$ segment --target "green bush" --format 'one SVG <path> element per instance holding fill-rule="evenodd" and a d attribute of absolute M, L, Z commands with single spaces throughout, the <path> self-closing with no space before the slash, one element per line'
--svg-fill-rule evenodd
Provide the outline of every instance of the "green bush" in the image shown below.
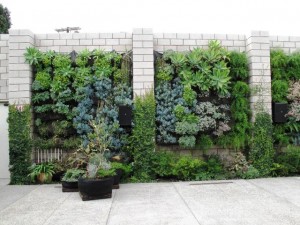
<path fill-rule="evenodd" d="M 174 176 L 173 169 L 175 164 L 178 159 L 178 156 L 175 154 L 170 152 L 164 151 L 159 151 L 155 153 L 153 159 L 153 169 L 156 175 L 156 176 L 160 177 L 169 178 Z"/>
<path fill-rule="evenodd" d="M 207 163 L 201 160 L 193 158 L 189 156 L 182 156 L 184 157 L 180 157 L 180 158 L 176 163 L 173 170 L 173 174 L 176 175 L 178 179 L 183 180 L 195 180 L 199 174 L 204 173 L 207 168 Z"/>
<path fill-rule="evenodd" d="M 135 178 L 143 181 L 152 180 L 155 176 L 153 169 L 153 153 L 155 150 L 155 102 L 154 95 L 152 91 L 151 91 L 142 96 L 136 96 L 134 105 L 133 118 L 133 122 L 134 126 L 132 131 L 132 135 L 130 138 L 131 153 L 133 157 L 133 170 Z"/>
<path fill-rule="evenodd" d="M 288 90 L 289 86 L 287 81 L 281 80 L 276 80 L 272 82 L 272 101 L 277 102 L 283 103 L 287 103 L 287 98 Z"/>
<path fill-rule="evenodd" d="M 253 128 L 252 140 L 249 154 L 249 158 L 252 164 L 259 172 L 261 176 L 265 176 L 269 174 L 274 160 L 274 154 L 272 134 L 272 122 L 271 117 L 268 113 L 260 112 L 256 114 L 255 122 Z"/>
<path fill-rule="evenodd" d="M 289 173 L 291 174 L 296 173 L 300 174 L 300 147 L 298 146 L 290 146 L 292 145 L 288 146 L 286 151 L 282 153 L 277 157 L 276 162 L 286 167 L 287 168 Z"/>
<path fill-rule="evenodd" d="M 9 123 L 9 159 L 11 167 L 10 168 L 11 175 L 10 182 L 12 184 L 30 184 L 30 179 L 27 175 L 29 174 L 29 169 L 28 169 L 31 164 L 31 145 L 32 147 L 30 132 L 31 118 L 30 107 L 27 105 L 22 106 L 11 105 L 9 108 L 8 125 Z"/>
<path fill-rule="evenodd" d="M 248 67 L 248 63 L 246 54 L 244 53 L 235 52 L 231 52 L 229 56 L 230 60 L 229 63 L 230 71 L 230 75 L 233 79 L 237 80 L 241 80 L 246 81 L 249 75 Z"/>

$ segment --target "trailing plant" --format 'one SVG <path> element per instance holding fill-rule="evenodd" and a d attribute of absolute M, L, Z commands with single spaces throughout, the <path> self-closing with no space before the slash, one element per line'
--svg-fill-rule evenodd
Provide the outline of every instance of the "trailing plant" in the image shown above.
<path fill-rule="evenodd" d="M 272 135 L 272 128 L 273 130 L 271 117 L 268 113 L 260 112 L 256 114 L 255 122 L 253 128 L 252 140 L 249 154 L 249 158 L 252 164 L 260 172 L 261 176 L 265 176 L 269 174 L 271 168 L 274 161 L 274 153 Z"/>
<path fill-rule="evenodd" d="M 8 124 L 9 126 L 8 130 L 9 132 L 9 151 L 10 175 L 11 173 L 10 180 L 10 184 L 27 184 L 31 182 L 28 176 L 29 171 L 28 169 L 31 164 L 31 147 L 32 145 L 30 133 L 31 120 L 30 105 L 10 105 L 9 108 Z"/>

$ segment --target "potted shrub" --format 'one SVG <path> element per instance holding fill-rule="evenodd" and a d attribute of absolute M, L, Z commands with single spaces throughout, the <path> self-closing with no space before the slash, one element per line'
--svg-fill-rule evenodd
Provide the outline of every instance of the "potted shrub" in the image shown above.
<path fill-rule="evenodd" d="M 62 192 L 74 192 L 78 191 L 78 179 L 84 175 L 85 173 L 85 171 L 80 169 L 68 169 L 62 178 Z"/>
<path fill-rule="evenodd" d="M 94 131 L 88 135 L 89 141 L 88 145 L 81 147 L 76 153 L 76 164 L 86 166 L 86 175 L 78 180 L 78 185 L 79 191 L 83 201 L 87 200 L 91 200 L 111 197 L 112 192 L 113 178 L 115 171 L 111 167 L 111 163 L 107 160 L 106 156 L 109 151 L 108 146 L 110 146 L 112 142 L 112 136 L 111 134 L 116 127 L 108 126 L 103 118 L 98 118 L 97 121 L 91 121 L 90 124 Z"/>
<path fill-rule="evenodd" d="M 122 177 L 123 173 L 128 171 L 128 166 L 124 165 L 123 163 L 117 162 L 112 162 L 111 165 L 111 167 L 115 170 L 116 174 L 114 177 L 113 189 L 119 189 L 119 185 L 121 177 Z"/>
<path fill-rule="evenodd" d="M 54 173 L 54 165 L 51 163 L 43 163 L 39 164 L 31 164 L 33 165 L 29 167 L 29 170 L 32 172 L 27 176 L 30 176 L 32 181 L 32 182 L 39 181 L 37 182 L 41 184 L 45 183 L 49 183 L 52 181 L 52 177 Z"/>
<path fill-rule="evenodd" d="M 112 196 L 113 176 L 117 173 L 111 168 L 110 164 L 103 156 L 99 154 L 94 154 L 90 159 L 88 163 L 87 168 L 86 176 L 82 178 L 79 178 L 78 183 L 79 192 L 81 197 L 83 201 L 90 200 L 109 198 Z"/>

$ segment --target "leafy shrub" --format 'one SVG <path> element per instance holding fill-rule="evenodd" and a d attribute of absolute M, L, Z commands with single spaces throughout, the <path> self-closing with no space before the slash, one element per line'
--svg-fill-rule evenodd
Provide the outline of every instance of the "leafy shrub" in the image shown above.
<path fill-rule="evenodd" d="M 171 152 L 163 151 L 159 151 L 154 153 L 153 162 L 153 169 L 156 175 L 156 176 L 160 177 L 169 178 L 174 176 L 173 172 L 174 164 L 175 166 L 177 159 L 178 161 L 178 156 L 175 154 Z"/>
<path fill-rule="evenodd" d="M 265 176 L 269 174 L 274 160 L 274 153 L 272 135 L 272 123 L 271 116 L 267 113 L 263 112 L 259 112 L 256 116 L 255 122 L 253 128 L 253 133 L 251 146 L 249 154 L 250 161 L 251 161 L 253 166 L 257 169 L 262 176 Z"/>
<path fill-rule="evenodd" d="M 245 173 L 241 174 L 241 178 L 246 179 L 254 179 L 260 177 L 260 173 L 259 172 L 256 168 L 251 165 L 250 165 Z"/>
<path fill-rule="evenodd" d="M 247 57 L 245 53 L 233 52 L 231 52 L 229 56 L 230 60 L 229 62 L 230 72 L 230 77 L 231 77 L 236 80 L 241 80 L 246 81 L 249 75 L 248 69 L 247 68 L 248 66 Z"/>
<path fill-rule="evenodd" d="M 292 145 L 288 146 L 286 151 L 281 154 L 277 157 L 276 162 L 286 167 L 287 168 L 289 173 L 300 173 L 300 147 L 298 146 L 290 146 Z"/>
<path fill-rule="evenodd" d="M 155 148 L 155 101 L 153 93 L 150 92 L 141 97 L 136 96 L 134 106 L 134 113 L 133 111 L 134 119 L 134 125 L 130 139 L 131 153 L 133 157 L 133 169 L 135 178 L 142 180 L 149 180 L 153 179 L 155 175 L 152 168 L 153 163 L 152 159 Z"/>
<path fill-rule="evenodd" d="M 187 156 L 182 156 L 177 162 L 174 167 L 174 171 L 173 173 L 179 178 L 177 179 L 186 180 L 195 180 L 198 174 L 202 172 L 205 172 L 206 167 L 207 169 L 207 165 L 204 161 Z"/>
<path fill-rule="evenodd" d="M 280 80 L 276 80 L 272 82 L 272 99 L 275 103 L 276 102 L 286 103 L 287 101 L 286 97 L 288 92 L 288 86 L 289 86 L 287 81 Z"/>
<path fill-rule="evenodd" d="M 179 145 L 184 148 L 193 148 L 195 146 L 196 142 L 196 138 L 194 136 L 188 135 L 183 135 L 185 136 L 181 136 L 178 141 Z"/>
<path fill-rule="evenodd" d="M 198 144 L 198 145 L 200 148 L 200 149 L 204 150 L 204 151 L 209 149 L 213 146 L 213 142 L 211 138 L 209 137 L 211 136 L 205 135 L 201 135 L 199 139 L 197 140 Z"/>
<path fill-rule="evenodd" d="M 9 123 L 9 159 L 11 167 L 10 168 L 11 177 L 10 178 L 10 184 L 26 184 L 30 183 L 30 178 L 27 176 L 29 172 L 28 168 L 31 164 L 31 138 L 30 134 L 31 118 L 30 107 L 27 105 L 22 106 L 11 105 L 9 108 L 8 125 Z"/>

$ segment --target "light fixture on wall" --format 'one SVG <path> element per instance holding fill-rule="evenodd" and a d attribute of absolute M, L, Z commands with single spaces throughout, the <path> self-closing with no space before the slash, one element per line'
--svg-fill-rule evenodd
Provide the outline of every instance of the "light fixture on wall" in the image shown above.
<path fill-rule="evenodd" d="M 71 33 L 69 32 L 74 31 L 74 33 L 79 33 L 79 29 L 80 30 L 82 29 L 79 27 L 68 27 L 64 28 L 59 28 L 54 30 L 58 32 L 58 33 L 62 32 Z"/>

